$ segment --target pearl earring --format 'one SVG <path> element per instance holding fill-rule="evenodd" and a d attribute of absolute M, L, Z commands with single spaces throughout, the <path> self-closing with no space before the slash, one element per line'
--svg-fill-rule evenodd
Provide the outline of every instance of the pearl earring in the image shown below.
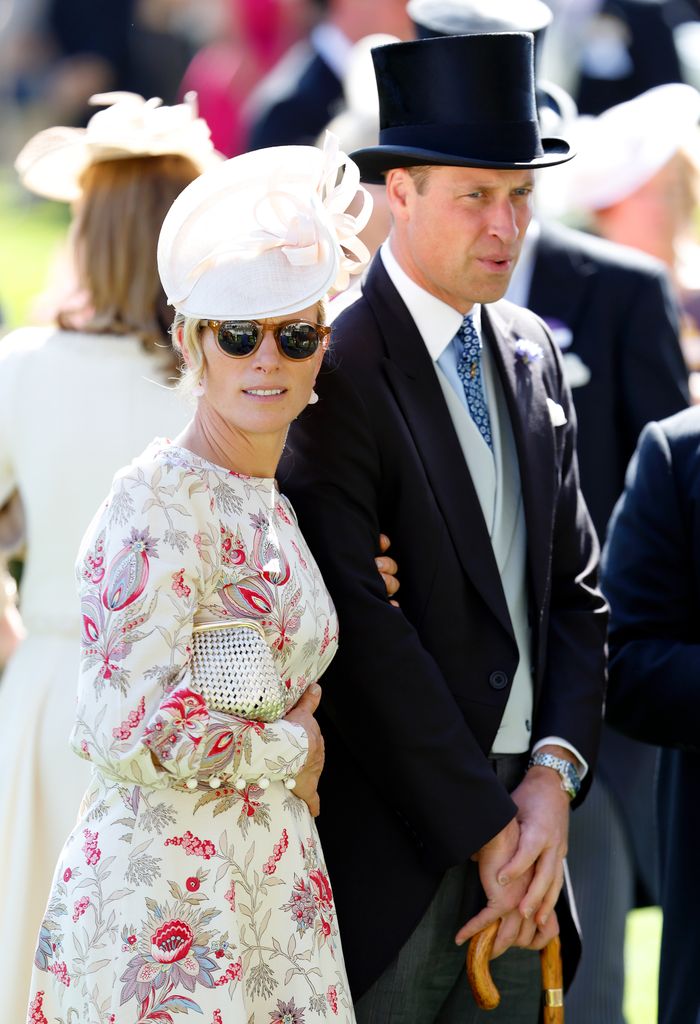
<path fill-rule="evenodd" d="M 319 402 L 319 397 L 317 393 L 312 389 L 308 402 L 309 405 L 314 405 Z"/>

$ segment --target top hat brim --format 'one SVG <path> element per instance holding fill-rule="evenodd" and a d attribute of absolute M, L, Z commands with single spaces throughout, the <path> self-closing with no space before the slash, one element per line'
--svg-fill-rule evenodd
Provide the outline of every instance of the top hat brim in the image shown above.
<path fill-rule="evenodd" d="M 428 165 L 467 167 L 513 170 L 533 168 L 533 170 L 556 165 L 570 160 L 575 154 L 574 149 L 562 138 L 545 138 L 541 140 L 543 153 L 527 161 L 518 161 L 488 160 L 417 147 L 381 145 L 362 148 L 350 154 L 360 170 L 362 180 L 369 184 L 382 184 L 384 180 L 383 175 L 390 170 L 401 167 Z"/>

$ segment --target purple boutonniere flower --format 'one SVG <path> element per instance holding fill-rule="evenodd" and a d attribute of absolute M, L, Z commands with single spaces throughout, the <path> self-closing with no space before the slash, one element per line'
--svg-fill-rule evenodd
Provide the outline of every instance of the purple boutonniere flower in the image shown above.
<path fill-rule="evenodd" d="M 525 365 L 529 365 L 543 358 L 543 349 L 539 344 L 525 339 L 519 339 L 515 345 L 515 354 L 517 359 Z"/>

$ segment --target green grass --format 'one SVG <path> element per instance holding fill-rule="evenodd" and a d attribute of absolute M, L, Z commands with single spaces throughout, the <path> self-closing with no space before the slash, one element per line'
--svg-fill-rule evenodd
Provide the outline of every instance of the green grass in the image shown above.
<path fill-rule="evenodd" d="M 5 329 L 10 329 L 30 322 L 32 305 L 45 286 L 49 268 L 65 236 L 68 224 L 68 212 L 65 205 L 41 200 L 34 200 L 13 181 L 12 171 L 0 171 L 0 306 L 3 312 Z"/>
<path fill-rule="evenodd" d="M 6 329 L 27 323 L 34 300 L 45 286 L 47 273 L 58 247 L 64 238 L 68 223 L 68 210 L 61 204 L 32 200 L 13 183 L 12 171 L 0 172 L 0 304 L 4 312 Z M 656 1024 L 658 961 L 661 926 L 661 916 L 658 910 L 652 908 L 633 912 L 628 919 L 626 946 L 627 969 L 625 1007 L 628 1024 Z"/>
<path fill-rule="evenodd" d="M 656 1024 L 657 1016 L 657 998 L 658 968 L 662 918 L 658 908 L 646 908 L 630 913 L 627 923 L 625 952 L 626 970 L 625 999 L 624 1010 L 629 1024 Z"/>

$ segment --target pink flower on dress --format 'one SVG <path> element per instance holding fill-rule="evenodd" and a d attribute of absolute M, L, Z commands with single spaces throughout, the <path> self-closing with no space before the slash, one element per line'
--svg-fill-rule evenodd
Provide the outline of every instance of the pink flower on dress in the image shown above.
<path fill-rule="evenodd" d="M 136 709 L 131 710 L 126 719 L 118 726 L 113 728 L 112 734 L 115 739 L 124 740 L 130 738 L 132 732 L 141 722 L 145 715 L 145 698 L 141 697 Z"/>
<path fill-rule="evenodd" d="M 235 961 L 234 961 L 228 966 L 226 970 L 214 983 L 215 987 L 218 987 L 233 981 L 242 981 L 242 960 L 240 957 Z"/>
<path fill-rule="evenodd" d="M 288 834 L 285 828 L 283 829 L 280 841 L 274 845 L 273 853 L 264 864 L 262 872 L 266 875 L 272 875 L 276 870 L 277 864 L 288 847 Z"/>
<path fill-rule="evenodd" d="M 71 916 L 74 923 L 78 921 L 81 916 L 85 913 L 90 903 L 89 897 L 82 897 L 75 902 L 73 915 Z"/>
<path fill-rule="evenodd" d="M 93 866 L 98 863 L 101 855 L 101 851 L 97 845 L 99 837 L 99 833 L 94 833 L 86 828 L 82 831 L 85 838 L 85 842 L 82 848 L 85 855 L 86 862 L 88 866 Z"/>
<path fill-rule="evenodd" d="M 327 990 L 326 997 L 328 1004 L 334 1015 L 338 1015 L 338 1006 L 337 991 L 335 986 L 330 985 Z"/>
<path fill-rule="evenodd" d="M 169 920 L 155 932 L 151 940 L 151 952 L 154 959 L 159 963 L 168 964 L 183 960 L 187 955 L 194 940 L 194 934 L 187 923 L 178 919 Z"/>
<path fill-rule="evenodd" d="M 63 880 L 66 884 L 69 882 L 72 876 L 72 871 L 70 867 L 67 867 L 63 874 Z"/>
<path fill-rule="evenodd" d="M 333 896 L 328 876 L 318 869 L 315 869 L 309 872 L 309 877 L 313 887 L 313 891 L 314 899 L 321 908 L 326 909 L 331 909 L 333 905 Z"/>
<path fill-rule="evenodd" d="M 184 566 L 182 569 L 172 574 L 172 589 L 178 597 L 186 598 L 190 596 L 191 592 L 191 588 L 184 583 Z"/>
<path fill-rule="evenodd" d="M 44 992 L 39 990 L 30 1004 L 28 1010 L 27 1024 L 49 1024 L 48 1020 L 42 1011 Z"/>
<path fill-rule="evenodd" d="M 213 842 L 207 839 L 201 840 L 188 829 L 181 837 L 175 836 L 165 839 L 165 846 L 181 846 L 187 855 L 194 856 L 200 856 L 207 860 L 211 859 L 216 854 L 216 848 Z"/>
<path fill-rule="evenodd" d="M 235 896 L 235 883 L 232 879 L 228 891 L 224 894 L 224 898 L 229 904 L 232 912 L 235 912 L 236 901 Z"/>
<path fill-rule="evenodd" d="M 71 980 L 68 974 L 66 963 L 61 961 L 49 965 L 47 969 L 50 973 L 54 974 L 59 981 L 67 987 L 69 987 Z"/>

